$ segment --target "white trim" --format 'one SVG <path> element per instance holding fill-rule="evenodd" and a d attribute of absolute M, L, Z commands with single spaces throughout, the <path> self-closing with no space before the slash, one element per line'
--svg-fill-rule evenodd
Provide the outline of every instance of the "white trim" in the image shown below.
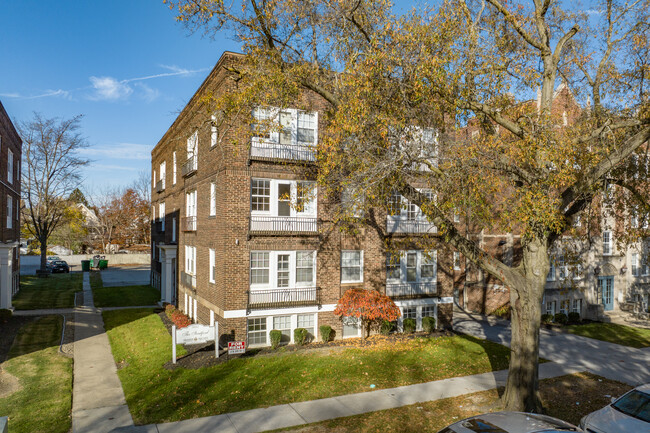
<path fill-rule="evenodd" d="M 364 250 L 342 250 L 340 256 L 340 283 L 362 283 L 364 280 Z M 359 252 L 360 254 L 360 266 L 359 264 L 360 272 L 360 280 L 344 280 L 343 277 L 343 262 L 342 264 L 343 258 L 343 253 L 350 253 L 350 252 L 354 253 Z"/>
<path fill-rule="evenodd" d="M 210 327 L 214 326 L 215 322 L 215 314 L 213 310 L 210 310 Z"/>
<path fill-rule="evenodd" d="M 278 315 L 303 314 L 309 313 L 328 312 L 332 312 L 336 308 L 336 304 L 329 304 L 325 305 L 322 305 L 320 309 L 316 306 L 291 308 L 270 310 L 265 310 L 251 311 L 251 313 L 247 315 L 245 310 L 230 310 L 224 311 L 223 318 L 235 318 L 256 317 L 260 317 Z"/>

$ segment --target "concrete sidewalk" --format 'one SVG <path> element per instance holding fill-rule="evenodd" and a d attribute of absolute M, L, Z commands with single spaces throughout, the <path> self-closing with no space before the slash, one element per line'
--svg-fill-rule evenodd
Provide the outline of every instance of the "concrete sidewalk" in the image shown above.
<path fill-rule="evenodd" d="M 75 309 L 74 375 L 73 382 L 72 419 L 72 433 L 80 433 L 91 432 L 102 433 L 112 431 L 116 428 L 133 425 L 133 421 L 127 406 L 113 357 L 101 314 L 94 306 L 88 273 L 83 274 L 84 306 Z"/>

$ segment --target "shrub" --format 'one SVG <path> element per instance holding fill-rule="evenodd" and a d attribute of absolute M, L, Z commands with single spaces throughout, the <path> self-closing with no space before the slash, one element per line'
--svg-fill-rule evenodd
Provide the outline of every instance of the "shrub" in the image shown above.
<path fill-rule="evenodd" d="M 511 308 L 509 304 L 506 304 L 494 310 L 493 310 L 491 314 L 497 317 L 504 319 L 510 319 L 511 315 Z"/>
<path fill-rule="evenodd" d="M 582 320 L 581 319 L 580 313 L 576 312 L 570 312 L 568 315 L 568 321 L 572 323 L 578 323 Z"/>
<path fill-rule="evenodd" d="M 433 317 L 423 317 L 422 320 L 422 326 L 424 331 L 428 333 L 433 333 L 436 329 L 436 319 Z"/>
<path fill-rule="evenodd" d="M 171 315 L 171 320 L 178 329 L 183 328 L 188 326 L 192 323 L 190 319 L 184 314 L 179 310 L 175 310 Z"/>
<path fill-rule="evenodd" d="M 174 311 L 176 311 L 176 307 L 172 304 L 167 304 L 165 307 L 165 313 L 170 320 L 171 320 Z"/>
<path fill-rule="evenodd" d="M 270 333 L 271 346 L 274 350 L 275 349 L 279 346 L 282 338 L 282 332 L 279 330 L 271 330 Z"/>
<path fill-rule="evenodd" d="M 555 322 L 562 325 L 566 325 L 568 321 L 568 318 L 566 314 L 564 313 L 557 313 L 556 315 L 555 313 L 554 320 Z"/>
<path fill-rule="evenodd" d="M 0 323 L 7 323 L 12 316 L 12 311 L 8 309 L 0 309 Z"/>
<path fill-rule="evenodd" d="M 416 323 L 415 319 L 411 318 L 405 318 L 403 321 L 403 328 L 405 333 L 414 333 L 416 329 Z"/>
<path fill-rule="evenodd" d="M 294 342 L 299 345 L 303 345 L 307 343 L 308 342 L 309 332 L 304 328 L 296 328 L 294 331 Z"/>
<path fill-rule="evenodd" d="M 542 314 L 541 318 L 541 322 L 545 324 L 549 324 L 552 323 L 553 319 L 553 315 L 549 314 Z"/>
<path fill-rule="evenodd" d="M 395 323 L 387 320 L 384 320 L 381 325 L 380 329 L 380 333 L 383 335 L 388 335 L 395 330 Z"/>
<path fill-rule="evenodd" d="M 364 338 L 370 334 L 371 328 L 379 329 L 384 320 L 392 321 L 396 320 L 400 317 L 401 313 L 399 309 L 391 298 L 375 290 L 357 289 L 348 289 L 339 300 L 333 313 L 343 319 L 345 317 L 355 317 L 361 320 L 361 324 L 365 329 Z"/>
<path fill-rule="evenodd" d="M 321 336 L 323 342 L 329 342 L 332 336 L 332 330 L 331 326 L 327 325 L 322 325 L 319 327 Z"/>

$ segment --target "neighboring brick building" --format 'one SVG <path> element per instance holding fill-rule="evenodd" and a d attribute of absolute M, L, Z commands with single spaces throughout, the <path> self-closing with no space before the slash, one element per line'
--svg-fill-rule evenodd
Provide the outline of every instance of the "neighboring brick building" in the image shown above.
<path fill-rule="evenodd" d="M 319 142 L 319 117 L 326 105 L 316 95 L 306 95 L 293 107 L 286 107 L 279 111 L 271 107 L 258 107 L 253 114 L 259 124 L 270 118 L 279 120 L 283 131 L 250 135 L 249 125 L 230 125 L 218 128 L 200 98 L 207 94 L 229 92 L 237 85 L 226 68 L 238 62 L 239 54 L 225 53 L 152 152 L 153 191 L 152 196 L 152 282 L 160 289 L 162 301 L 176 304 L 196 322 L 207 324 L 218 322 L 222 338 L 247 341 L 250 346 L 269 344 L 269 330 L 282 329 L 287 341 L 293 341 L 293 328 L 308 328 L 316 340 L 320 338 L 318 327 L 324 324 L 332 325 L 337 338 L 360 336 L 360 326 L 347 320 L 345 325 L 332 313 L 341 294 L 349 288 L 375 289 L 392 297 L 401 309 L 404 317 L 415 317 L 419 328 L 423 316 L 437 316 L 439 327 L 450 327 L 452 312 L 452 282 L 450 257 L 438 247 L 436 235 L 423 237 L 421 233 L 435 233 L 435 227 L 426 220 L 415 206 L 407 206 L 390 217 L 376 209 L 376 220 L 381 222 L 381 230 L 358 224 L 355 234 L 340 230 L 331 221 L 333 205 L 316 185 L 315 148 Z M 384 247 L 386 236 L 400 243 L 400 260 L 389 261 Z M 415 239 L 426 246 L 428 253 L 409 239 Z"/>
<path fill-rule="evenodd" d="M 20 224 L 19 217 L 21 188 L 20 169 L 22 150 L 22 141 L 0 101 L 0 236 L 0 309 L 12 309 L 12 299 L 19 288 L 19 258 Z"/>
<path fill-rule="evenodd" d="M 576 312 L 587 318 L 596 319 L 625 310 L 647 311 L 650 292 L 650 238 L 641 239 L 627 246 L 617 245 L 618 236 L 625 236 L 626 231 L 650 225 L 650 216 L 624 214 L 610 206 L 608 196 L 614 192 L 609 191 L 595 200 L 593 210 L 602 214 L 602 225 L 588 228 L 578 220 L 575 228 L 581 237 L 566 235 L 560 238 L 551 253 L 551 267 L 547 280 L 542 308 L 542 313 L 550 314 Z M 471 266 L 467 266 L 458 255 L 455 269 L 454 292 L 456 300 L 460 305 L 469 310 L 488 314 L 501 307 L 509 305 L 510 297 L 509 290 L 502 282 Z M 510 265 L 520 262 L 520 235 L 490 231 L 469 227 L 466 235 L 477 242 L 481 248 Z M 560 123 L 559 127 L 567 127 L 574 123 L 582 111 L 566 86 L 560 85 L 554 94 L 553 115 Z M 482 133 L 476 123 L 471 122 L 462 132 L 464 139 L 470 139 Z M 523 103 L 534 108 L 535 100 Z M 643 173 L 647 173 L 647 167 L 639 166 Z"/>

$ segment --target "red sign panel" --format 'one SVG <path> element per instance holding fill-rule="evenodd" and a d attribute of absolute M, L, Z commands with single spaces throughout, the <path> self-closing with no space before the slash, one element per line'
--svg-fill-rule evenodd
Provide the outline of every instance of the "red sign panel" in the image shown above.
<path fill-rule="evenodd" d="M 228 345 L 228 353 L 231 354 L 240 354 L 245 353 L 246 344 L 245 341 L 237 341 L 235 342 L 229 342 Z"/>

